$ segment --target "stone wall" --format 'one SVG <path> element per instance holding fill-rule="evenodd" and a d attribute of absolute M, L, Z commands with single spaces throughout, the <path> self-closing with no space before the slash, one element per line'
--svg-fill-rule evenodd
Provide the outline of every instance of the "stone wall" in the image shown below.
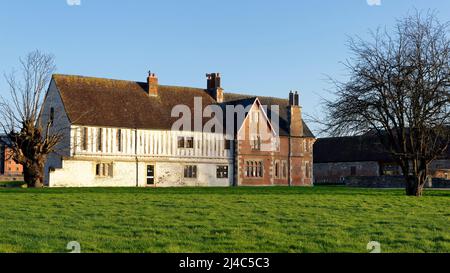
<path fill-rule="evenodd" d="M 404 178 L 400 176 L 368 176 L 364 177 L 347 177 L 343 180 L 345 185 L 351 187 L 377 188 L 404 188 L 405 186 Z M 430 188 L 450 188 L 450 180 L 441 179 L 437 178 L 433 178 L 431 182 L 426 183 L 425 187 Z"/>
<path fill-rule="evenodd" d="M 325 163 L 314 163 L 313 167 L 314 169 L 314 184 L 343 184 L 344 179 L 349 176 L 379 176 L 379 166 L 378 162 L 372 161 L 367 162 L 347 162 Z M 352 175 L 352 167 L 355 172 Z"/>

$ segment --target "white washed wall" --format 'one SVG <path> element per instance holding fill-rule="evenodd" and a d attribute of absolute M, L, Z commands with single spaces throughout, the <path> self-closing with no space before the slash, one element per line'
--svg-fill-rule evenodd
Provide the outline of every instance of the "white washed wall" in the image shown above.
<path fill-rule="evenodd" d="M 224 187 L 232 185 L 233 173 L 231 163 L 226 161 L 208 162 L 193 162 L 197 167 L 198 178 L 183 178 L 185 162 L 159 162 L 153 161 L 143 162 L 123 161 L 117 160 L 112 162 L 110 158 L 97 158 L 92 160 L 80 159 L 72 159 L 64 160 L 62 168 L 58 169 L 50 173 L 50 187 L 146 187 L 146 175 L 147 165 L 155 165 L 155 187 L 188 187 L 205 186 Z M 97 162 L 113 163 L 113 177 L 95 177 L 95 166 Z M 228 178 L 222 179 L 216 179 L 216 165 L 229 165 L 229 174 Z"/>
<path fill-rule="evenodd" d="M 132 187 L 136 186 L 135 162 L 113 162 L 113 168 L 114 176 L 105 178 L 95 176 L 95 168 L 96 162 L 83 160 L 63 160 L 63 168 L 57 169 L 53 172 L 50 173 L 50 187 Z"/>
<path fill-rule="evenodd" d="M 97 134 L 99 127 L 88 127 L 88 136 L 87 149 L 83 150 L 81 143 L 82 126 L 71 126 L 71 149 L 70 154 L 55 171 L 50 173 L 50 187 L 109 187 L 120 186 L 124 187 L 137 186 L 146 186 L 146 177 L 147 165 L 155 165 L 155 183 L 157 187 L 196 186 L 231 186 L 233 177 L 233 144 L 230 151 L 225 149 L 225 136 L 221 134 L 151 130 L 122 129 L 122 151 L 118 150 L 117 135 L 118 128 L 102 128 L 102 151 L 98 151 Z M 95 177 L 95 167 L 96 163 L 113 163 L 113 177 Z M 178 148 L 178 137 L 194 137 L 194 148 Z M 197 165 L 197 179 L 184 178 L 184 165 Z M 227 165 L 229 170 L 229 178 L 221 179 L 216 178 L 216 165 Z"/>
<path fill-rule="evenodd" d="M 42 108 L 40 118 L 40 122 L 44 127 L 48 122 L 51 108 L 54 107 L 54 121 L 50 131 L 55 131 L 62 134 L 62 139 L 59 144 L 55 148 L 56 152 L 49 154 L 44 167 L 44 183 L 48 186 L 49 176 L 49 168 L 61 168 L 62 164 L 62 157 L 70 156 L 72 139 L 70 122 L 66 114 L 62 100 L 53 80 L 50 83 Z"/>

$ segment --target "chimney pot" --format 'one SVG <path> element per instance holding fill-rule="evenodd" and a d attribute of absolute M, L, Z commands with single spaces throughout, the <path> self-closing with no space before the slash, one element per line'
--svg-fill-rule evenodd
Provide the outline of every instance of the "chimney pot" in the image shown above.
<path fill-rule="evenodd" d="M 220 73 L 208 73 L 207 75 L 206 73 L 207 79 L 207 91 L 212 98 L 219 103 L 223 103 L 223 90 L 221 87 L 221 82 Z"/>

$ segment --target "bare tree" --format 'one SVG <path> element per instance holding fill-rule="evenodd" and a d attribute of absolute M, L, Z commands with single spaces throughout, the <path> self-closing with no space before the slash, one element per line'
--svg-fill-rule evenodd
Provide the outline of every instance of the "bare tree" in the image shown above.
<path fill-rule="evenodd" d="M 400 167 L 405 178 L 407 195 L 421 196 L 426 179 L 429 163 L 440 156 L 447 150 L 449 142 L 450 104 L 450 42 L 447 36 L 449 24 L 441 24 L 431 12 L 425 15 L 418 13 L 397 21 L 395 31 L 391 34 L 386 31 L 377 31 L 372 34 L 372 41 L 365 41 L 360 38 L 350 39 L 349 46 L 353 57 L 345 63 L 350 75 L 349 81 L 344 82 L 334 81 L 336 88 L 334 92 L 335 99 L 325 101 L 327 116 L 325 120 L 325 131 L 333 135 L 354 135 L 371 133 L 377 135 L 384 146 Z"/>
<path fill-rule="evenodd" d="M 23 164 L 24 175 L 24 179 L 29 187 L 43 187 L 44 174 L 44 165 L 48 154 L 54 152 L 54 148 L 62 138 L 62 133 L 51 131 L 52 122 L 51 118 L 46 124 L 42 124 L 39 118 L 46 88 L 55 69 L 54 60 L 52 55 L 42 53 L 37 50 L 28 54 L 25 58 L 20 60 L 19 77 L 15 70 L 8 75 L 4 75 L 9 86 L 9 98 L 0 97 L 0 124 L 5 132 L 6 138 L 11 146 L 12 152 L 12 158 L 18 163 Z"/>

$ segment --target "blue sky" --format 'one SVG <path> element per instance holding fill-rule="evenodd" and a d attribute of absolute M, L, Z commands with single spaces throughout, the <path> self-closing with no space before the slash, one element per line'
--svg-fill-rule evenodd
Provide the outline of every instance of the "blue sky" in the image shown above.
<path fill-rule="evenodd" d="M 304 113 L 320 115 L 320 96 L 329 96 L 325 90 L 331 87 L 326 80 L 326 75 L 341 79 L 345 78 L 343 67 L 339 62 L 349 57 L 345 44 L 349 35 L 367 36 L 368 30 L 381 26 L 391 27 L 397 18 L 417 10 L 435 10 L 442 21 L 450 21 L 450 0 L 381 0 L 381 5 L 368 5 L 379 0 L 319 0 L 299 1 L 229 0 L 225 1 L 179 0 L 152 1 L 148 0 L 81 0 L 81 5 L 68 5 L 67 0 L 30 1 L 26 0 L 0 0 L 0 73 L 9 72 L 17 63 L 19 57 L 36 48 L 56 55 L 57 73 L 145 81 L 148 69 L 158 74 L 160 84 L 202 87 L 206 85 L 205 72 L 222 72 L 222 84 L 226 91 L 282 97 L 287 97 L 289 89 L 299 90 Z M 5 83 L 2 77 L 0 83 L 0 94 L 5 95 Z"/>

